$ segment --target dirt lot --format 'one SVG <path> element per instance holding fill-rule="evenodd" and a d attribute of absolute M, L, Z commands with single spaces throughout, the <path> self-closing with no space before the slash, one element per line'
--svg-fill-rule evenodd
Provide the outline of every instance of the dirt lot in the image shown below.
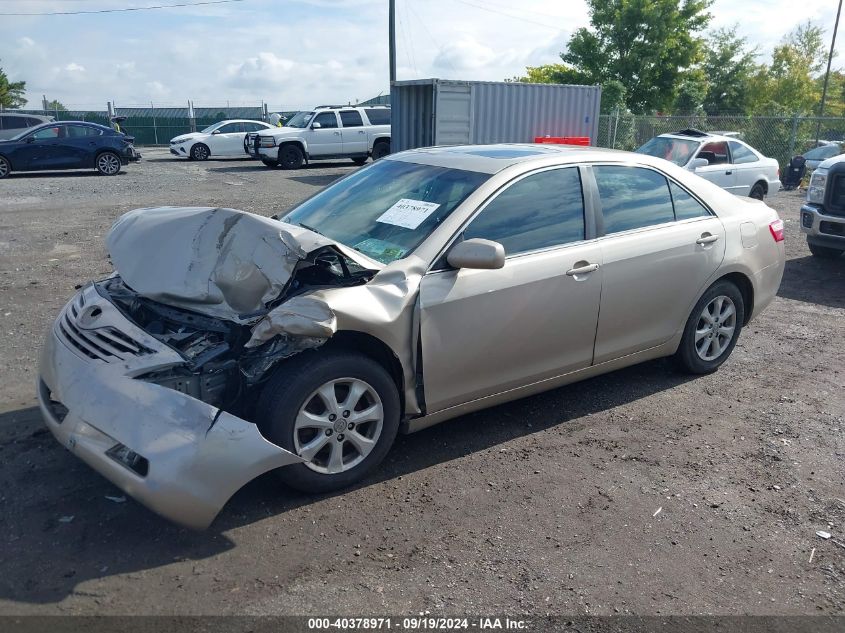
<path fill-rule="evenodd" d="M 102 242 L 111 221 L 130 208 L 173 204 L 232 206 L 268 215 L 285 208 L 353 168 L 345 161 L 292 173 L 272 171 L 250 161 L 177 162 L 161 151 L 147 151 L 146 160 L 113 179 L 82 173 L 14 176 L 0 183 L 0 574 L 0 614 L 404 614 L 429 610 L 433 614 L 843 614 L 845 601 L 845 263 L 812 259 L 798 230 L 799 193 L 778 194 L 769 201 L 786 220 L 788 263 L 778 299 L 743 335 L 729 362 L 717 374 L 693 379 L 674 373 L 667 361 L 653 362 L 466 417 L 399 440 L 381 470 L 362 485 L 342 494 L 308 498 L 280 488 L 269 475 L 238 492 L 207 533 L 195 533 L 170 525 L 130 499 L 118 504 L 119 491 L 57 444 L 45 430 L 34 404 L 35 363 L 43 332 L 77 285 L 110 272 Z M 814 535 L 820 528 L 834 535 L 825 541 Z"/>

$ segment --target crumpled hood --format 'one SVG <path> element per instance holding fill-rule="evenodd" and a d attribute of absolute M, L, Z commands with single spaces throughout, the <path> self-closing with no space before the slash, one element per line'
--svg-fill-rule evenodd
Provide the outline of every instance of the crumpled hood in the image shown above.
<path fill-rule="evenodd" d="M 113 225 L 106 238 L 106 246 L 115 269 L 129 287 L 144 297 L 167 304 L 238 322 L 247 319 L 281 294 L 299 261 L 315 250 L 331 246 L 365 267 L 376 268 L 377 264 L 353 250 L 308 230 L 261 216 L 233 209 L 201 207 L 161 207 L 136 209 L 121 216 Z"/>

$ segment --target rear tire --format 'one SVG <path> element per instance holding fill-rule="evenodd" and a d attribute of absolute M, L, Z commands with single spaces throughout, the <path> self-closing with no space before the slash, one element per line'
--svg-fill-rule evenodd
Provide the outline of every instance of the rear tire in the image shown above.
<path fill-rule="evenodd" d="M 706 290 L 693 309 L 687 321 L 679 347 L 674 357 L 675 362 L 682 371 L 694 374 L 706 374 L 714 372 L 727 360 L 734 348 L 742 330 L 745 317 L 745 308 L 742 295 L 737 286 L 728 281 L 719 281 Z"/>
<path fill-rule="evenodd" d="M 99 174 L 106 176 L 114 176 L 119 173 L 121 166 L 121 159 L 116 153 L 107 151 L 97 155 L 95 166 Z"/>
<path fill-rule="evenodd" d="M 353 163 L 358 166 L 362 166 L 367 162 L 368 158 L 369 157 L 363 156 L 365 157 L 358 157 L 352 158 Z"/>
<path fill-rule="evenodd" d="M 844 251 L 840 249 L 822 246 L 808 243 L 809 250 L 813 256 L 825 259 L 835 259 L 841 256 Z"/>
<path fill-rule="evenodd" d="M 292 170 L 301 168 L 304 163 L 304 154 L 299 145 L 291 143 L 292 144 L 283 145 L 279 150 L 279 158 L 278 163 L 283 169 Z"/>
<path fill-rule="evenodd" d="M 289 487 L 308 493 L 323 493 L 347 487 L 359 481 L 383 460 L 393 443 L 399 427 L 400 405 L 398 390 L 393 380 L 382 366 L 367 356 L 355 352 L 318 350 L 303 352 L 280 365 L 265 385 L 259 397 L 256 412 L 258 425 L 264 436 L 277 445 L 295 454 L 310 455 L 309 462 L 286 466 L 278 470 L 278 476 Z"/>
<path fill-rule="evenodd" d="M 0 179 L 7 177 L 11 171 L 11 165 L 9 161 L 4 157 L 0 156 Z"/>
<path fill-rule="evenodd" d="M 765 197 L 765 189 L 763 184 L 758 182 L 752 188 L 749 194 L 749 197 L 763 201 Z"/>
<path fill-rule="evenodd" d="M 190 151 L 190 155 L 192 159 L 199 161 L 203 161 L 208 160 L 210 154 L 210 150 L 205 144 L 199 143 L 192 146 Z"/>
<path fill-rule="evenodd" d="M 390 154 L 390 141 L 377 141 L 373 147 L 372 154 L 373 161 L 378 160 Z"/>

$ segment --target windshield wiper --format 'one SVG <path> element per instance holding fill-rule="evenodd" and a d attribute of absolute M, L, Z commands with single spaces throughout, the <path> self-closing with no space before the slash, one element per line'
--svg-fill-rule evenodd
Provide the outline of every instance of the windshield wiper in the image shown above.
<path fill-rule="evenodd" d="M 303 223 L 300 222 L 296 224 L 301 227 L 311 231 L 319 235 L 325 235 L 316 229 Z"/>

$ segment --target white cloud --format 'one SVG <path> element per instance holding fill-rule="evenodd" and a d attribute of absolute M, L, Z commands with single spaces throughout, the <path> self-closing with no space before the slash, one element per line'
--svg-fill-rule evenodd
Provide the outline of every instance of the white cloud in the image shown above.
<path fill-rule="evenodd" d="M 123 105 L 144 104 L 180 105 L 190 98 L 198 105 L 256 104 L 264 100 L 273 108 L 290 109 L 371 97 L 388 90 L 387 5 L 383 0 L 286 0 L 283 11 L 275 0 L 252 0 L 247 3 L 187 9 L 85 16 L 0 18 L 0 60 L 10 79 L 27 81 L 28 99 L 37 104 L 43 94 L 82 109 L 103 109 L 108 99 Z M 572 31 L 589 23 L 584 0 L 521 0 L 517 6 L 504 0 L 473 0 L 467 3 L 450 0 L 399 0 L 397 34 L 399 79 L 434 77 L 463 79 L 500 80 L 524 73 L 525 67 L 557 62 Z M 716 0 L 710 10 L 716 27 L 739 22 L 741 31 L 766 52 L 796 24 L 794 0 Z M 828 0 L 803 0 L 800 19 L 810 18 L 830 31 L 836 4 Z M 70 4 L 61 0 L 3 0 L 2 11 L 62 11 Z M 92 0 L 72 3 L 86 9 L 113 7 L 115 0 Z M 107 54 L 103 55 L 103 32 L 111 33 Z"/>

